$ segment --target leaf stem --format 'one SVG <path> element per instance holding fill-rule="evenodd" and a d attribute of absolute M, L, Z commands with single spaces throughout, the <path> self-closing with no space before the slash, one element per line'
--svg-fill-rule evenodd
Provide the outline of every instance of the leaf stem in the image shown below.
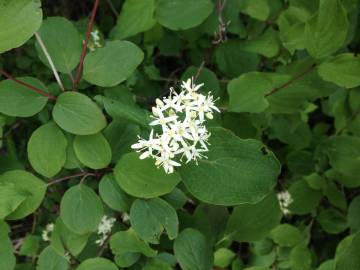
<path fill-rule="evenodd" d="M 0 74 L 9 79 L 12 80 L 17 83 L 28 88 L 29 89 L 41 95 L 46 97 L 51 100 L 55 100 L 58 99 L 54 96 L 42 90 L 27 83 L 17 79 L 12 76 L 3 70 L 0 69 Z"/>
<path fill-rule="evenodd" d="M 54 180 L 49 183 L 48 182 L 48 186 L 52 186 L 52 185 L 60 183 L 64 181 L 80 177 L 82 177 L 82 180 L 85 177 L 92 176 L 96 176 L 96 174 L 95 173 L 87 172 L 81 172 L 76 174 L 67 176 L 60 178 Z"/>
<path fill-rule="evenodd" d="M 95 18 L 99 3 L 99 0 L 95 0 L 91 16 L 90 20 L 88 24 L 88 27 L 84 42 L 83 43 L 82 52 L 80 58 L 80 60 L 76 75 L 74 83 L 74 90 L 76 89 L 80 81 L 82 73 L 83 68 L 83 64 L 86 54 L 87 47 L 94 22 Z"/>
<path fill-rule="evenodd" d="M 289 81 L 278 87 L 273 88 L 269 93 L 265 94 L 265 97 L 269 96 L 290 85 L 294 82 L 301 78 L 311 71 L 316 67 L 316 64 L 313 64 L 310 66 L 301 73 L 289 80 Z"/>
<path fill-rule="evenodd" d="M 40 35 L 36 32 L 35 31 L 35 36 L 44 54 L 45 55 L 52 70 L 55 78 L 59 86 L 62 91 L 65 91 L 64 85 L 63 84 L 56 69 L 51 57 Z"/>
<path fill-rule="evenodd" d="M 116 9 L 113 3 L 112 4 L 112 0 L 107 0 L 109 6 L 112 12 L 113 12 L 116 17 L 120 16 L 119 15 L 119 14 Z"/>

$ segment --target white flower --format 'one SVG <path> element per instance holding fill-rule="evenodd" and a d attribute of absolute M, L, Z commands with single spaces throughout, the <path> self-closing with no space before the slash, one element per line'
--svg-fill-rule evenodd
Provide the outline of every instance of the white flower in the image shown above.
<path fill-rule="evenodd" d="M 155 165 L 159 167 L 162 166 L 166 173 L 173 173 L 175 167 L 181 166 L 181 162 L 184 157 L 186 158 L 186 163 L 193 161 L 197 162 L 198 159 L 207 157 L 203 154 L 208 151 L 208 141 L 210 134 L 204 124 L 206 119 L 213 119 L 213 111 L 220 112 L 220 110 L 215 106 L 213 97 L 210 93 L 206 96 L 197 91 L 204 85 L 202 84 L 196 85 L 192 78 L 182 82 L 180 93 L 176 93 L 174 89 L 170 87 L 170 95 L 162 99 L 156 99 L 156 106 L 152 110 L 154 120 L 150 122 L 150 126 L 161 126 L 161 134 L 154 133 L 154 129 L 152 129 L 148 140 L 139 137 L 139 141 L 131 146 L 134 149 L 141 154 L 140 159 L 151 157 L 155 159 Z"/>
<path fill-rule="evenodd" d="M 104 245 L 108 237 L 111 232 L 113 226 L 116 220 L 115 218 L 109 217 L 109 218 L 105 215 L 104 215 L 98 227 L 98 229 L 97 233 L 100 237 L 99 239 L 94 242 L 100 246 Z"/>
<path fill-rule="evenodd" d="M 50 241 L 50 235 L 52 231 L 53 233 L 54 228 L 54 224 L 52 223 L 48 224 L 47 224 L 45 228 L 46 229 L 42 231 L 42 237 L 43 241 L 48 242 L 46 241 Z"/>
<path fill-rule="evenodd" d="M 101 40 L 99 31 L 100 30 L 97 29 L 93 30 L 90 34 L 92 39 L 92 43 L 88 43 L 88 46 L 91 51 L 95 51 L 96 48 L 98 48 L 102 47 L 102 45 L 100 41 Z"/>
<path fill-rule="evenodd" d="M 277 196 L 279 202 L 280 208 L 284 215 L 287 215 L 291 213 L 289 209 L 288 208 L 293 201 L 293 199 L 288 191 L 282 191 L 278 193 Z"/>

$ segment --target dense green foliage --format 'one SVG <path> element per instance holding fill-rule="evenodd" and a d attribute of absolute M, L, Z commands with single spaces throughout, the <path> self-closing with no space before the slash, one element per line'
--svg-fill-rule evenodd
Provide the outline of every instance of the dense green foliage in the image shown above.
<path fill-rule="evenodd" d="M 144 270 L 221 270 L 360 270 L 360 59 L 359 0 L 83 0 L 0 0 L 0 270 L 112 270 L 121 269 Z M 207 158 L 183 164 L 170 174 L 155 166 L 152 158 L 142 159 L 131 147 L 140 136 L 147 137 L 150 132 L 151 110 L 157 98 L 168 96 L 170 86 L 179 89 L 180 82 L 191 78 L 204 85 L 200 90 L 205 96 L 210 91 L 221 111 L 206 122 L 210 134 Z"/>

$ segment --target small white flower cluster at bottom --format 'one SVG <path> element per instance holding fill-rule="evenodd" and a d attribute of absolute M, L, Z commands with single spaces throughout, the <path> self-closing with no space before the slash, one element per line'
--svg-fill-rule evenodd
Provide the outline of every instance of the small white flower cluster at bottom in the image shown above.
<path fill-rule="evenodd" d="M 52 223 L 50 223 L 46 225 L 45 230 L 42 231 L 42 237 L 43 241 L 47 242 L 50 241 L 50 234 L 53 232 L 54 228 L 54 224 Z"/>
<path fill-rule="evenodd" d="M 153 126 L 160 126 L 162 133 L 158 135 L 152 128 L 148 140 L 139 137 L 138 143 L 132 145 L 132 148 L 141 153 L 140 159 L 151 157 L 155 159 L 155 165 L 163 167 L 166 173 L 174 173 L 174 168 L 182 165 L 180 163 L 185 156 L 187 163 L 191 161 L 197 162 L 198 159 L 205 158 L 204 152 L 208 152 L 208 141 L 210 134 L 205 125 L 206 118 L 213 119 L 213 111 L 221 112 L 215 105 L 213 97 L 210 92 L 207 96 L 197 92 L 204 84 L 196 85 L 192 78 L 182 82 L 180 93 L 175 92 L 173 88 L 170 88 L 170 95 L 162 99 L 156 99 L 156 106 L 152 110 L 154 120 L 148 125 Z M 181 158 L 176 159 L 177 155 Z"/>
<path fill-rule="evenodd" d="M 291 212 L 288 208 L 293 201 L 293 199 L 288 191 L 282 191 L 278 193 L 277 196 L 279 202 L 280 208 L 283 214 L 286 215 L 290 214 Z"/>
<path fill-rule="evenodd" d="M 94 242 L 100 246 L 103 246 L 106 241 L 108 237 L 111 232 L 113 226 L 116 221 L 116 219 L 111 217 L 107 217 L 105 214 L 102 218 L 100 223 L 98 227 L 97 233 L 100 237 L 99 239 Z"/>

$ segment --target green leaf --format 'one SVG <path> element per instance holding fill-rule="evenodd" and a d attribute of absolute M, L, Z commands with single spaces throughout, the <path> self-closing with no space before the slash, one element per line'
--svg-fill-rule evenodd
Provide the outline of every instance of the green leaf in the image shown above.
<path fill-rule="evenodd" d="M 65 225 L 70 229 L 76 233 L 80 234 L 84 234 L 94 232 L 97 228 L 103 216 L 103 207 L 100 200 L 94 191 L 90 188 L 82 184 L 80 184 L 70 188 L 64 195 L 61 201 L 60 210 L 60 216 Z"/>
<path fill-rule="evenodd" d="M 237 40 L 230 40 L 225 43 L 220 44 L 217 48 L 215 55 L 216 59 L 216 63 L 219 69 L 229 77 L 232 78 L 242 75 L 244 73 L 253 71 L 257 70 L 259 62 L 259 56 L 256 54 L 248 52 L 242 49 L 242 43 Z"/>
<path fill-rule="evenodd" d="M 82 262 L 76 270 L 118 270 L 117 266 L 109 260 L 104 258 L 90 258 L 92 259 L 88 259 Z"/>
<path fill-rule="evenodd" d="M 27 198 L 28 194 L 28 193 L 22 191 L 17 188 L 14 183 L 1 183 L 0 181 L 0 220 L 4 219 L 10 214 L 16 210 L 23 201 Z"/>
<path fill-rule="evenodd" d="M 281 84 L 284 83 L 290 79 L 290 76 L 286 75 L 281 75 L 268 73 L 254 72 L 249 72 L 251 73 L 246 73 L 235 79 L 231 80 L 227 87 L 229 95 L 229 110 L 235 112 L 243 112 L 258 113 L 263 111 L 270 105 L 266 99 L 264 95 L 270 93 L 272 89 Z"/>
<path fill-rule="evenodd" d="M 356 87 L 360 85 L 360 78 L 357 76 L 360 72 L 360 57 L 354 54 L 349 53 L 345 53 L 337 56 L 333 58 L 328 61 L 321 64 L 318 68 L 318 72 L 321 77 L 326 81 L 334 83 L 342 87 L 348 88 L 352 88 Z"/>
<path fill-rule="evenodd" d="M 25 171 L 19 170 L 15 170 L 11 171 L 8 171 L 1 175 L 0 176 L 0 185 L 6 185 L 4 186 L 13 185 L 18 193 L 26 197 L 16 209 L 16 210 L 6 217 L 6 219 L 11 220 L 21 219 L 27 216 L 35 211 L 40 205 L 45 195 L 46 190 L 46 186 L 44 182 L 30 173 Z"/>
<path fill-rule="evenodd" d="M 66 159 L 67 140 L 62 132 L 55 123 L 49 122 L 35 130 L 31 136 L 27 146 L 28 156 L 30 162 L 35 171 L 46 177 L 50 178 L 56 175 L 61 170 L 65 163 Z"/>
<path fill-rule="evenodd" d="M 92 84 L 104 87 L 109 87 L 117 85 L 129 78 L 143 60 L 144 56 L 143 52 L 134 44 L 128 41 L 108 41 L 104 48 L 100 48 L 88 54 L 87 55 L 84 62 L 84 69 L 83 76 L 85 80 Z"/>
<path fill-rule="evenodd" d="M 25 238 L 21 246 L 19 253 L 20 255 L 25 256 L 33 257 L 37 256 L 39 247 L 40 245 L 41 237 L 36 235 L 28 234 Z"/>
<path fill-rule="evenodd" d="M 244 50 L 252 53 L 256 53 L 264 56 L 269 58 L 274 57 L 279 53 L 280 48 L 280 44 L 278 36 L 276 32 L 270 28 L 270 29 L 260 36 L 254 39 L 244 42 L 242 48 Z"/>
<path fill-rule="evenodd" d="M 73 92 L 65 92 L 59 96 L 52 112 L 54 120 L 61 128 L 68 132 L 78 135 L 89 135 L 97 133 L 103 129 L 106 125 L 106 121 L 105 117 L 100 109 L 90 98 L 83 94 L 77 92 L 71 91 Z"/>
<path fill-rule="evenodd" d="M 359 137 L 343 135 L 344 136 L 331 136 L 325 144 L 325 150 L 328 157 L 332 166 L 341 173 L 347 176 L 360 175 L 360 139 Z"/>
<path fill-rule="evenodd" d="M 323 81 L 315 70 L 315 64 L 311 58 L 306 58 L 306 59 L 294 62 L 286 67 L 279 68 L 273 76 L 277 77 L 286 75 L 290 75 L 289 80 L 281 82 L 281 81 L 274 85 L 274 89 L 280 88 L 279 90 L 267 97 L 267 99 L 270 104 L 269 111 L 273 113 L 284 113 L 288 114 L 303 111 L 306 106 L 308 101 L 312 101 L 322 97 L 326 97 L 339 89 L 336 85 Z"/>
<path fill-rule="evenodd" d="M 8 235 L 10 231 L 9 226 L 4 221 L 0 220 L 0 243 L 1 241 L 0 250 L 0 269 L 5 270 L 12 270 L 15 268 L 16 262 L 16 258 L 14 254 L 13 253 L 13 246 L 11 241 Z"/>
<path fill-rule="evenodd" d="M 4 80 L 0 82 L 0 113 L 10 116 L 25 117 L 29 117 L 34 115 L 40 112 L 45 106 L 47 102 L 48 98 L 34 91 L 11 80 Z M 46 91 L 46 87 L 38 80 L 34 78 L 30 77 L 19 77 L 18 80 L 22 81 L 40 89 Z"/>
<path fill-rule="evenodd" d="M 302 243 L 292 249 L 290 253 L 290 261 L 291 269 L 294 270 L 309 270 L 311 269 L 312 259 L 312 255 L 306 245 Z"/>
<path fill-rule="evenodd" d="M 229 217 L 229 213 L 226 207 L 211 205 L 202 203 L 197 206 L 193 215 L 194 221 L 194 227 L 200 231 L 207 239 L 210 243 L 214 244 L 218 242 L 223 237 L 227 222 Z"/>
<path fill-rule="evenodd" d="M 220 205 L 235 205 L 245 203 L 256 203 L 263 199 L 272 189 L 276 182 L 277 177 L 280 171 L 280 164 L 272 153 L 260 142 L 256 140 L 244 140 L 237 137 L 229 131 L 221 128 L 210 128 L 211 134 L 209 151 L 207 154 L 208 158 L 200 160 L 198 165 L 194 163 L 190 163 L 182 167 L 180 171 L 183 181 L 190 193 L 200 200 L 208 203 Z"/>
<path fill-rule="evenodd" d="M 183 230 L 175 240 L 174 245 L 174 252 L 177 259 L 180 265 L 182 270 L 210 270 L 212 267 L 213 259 L 212 255 L 211 248 L 206 239 L 205 236 L 198 231 L 189 227 L 188 229 Z"/>
<path fill-rule="evenodd" d="M 322 263 L 316 270 L 335 270 L 336 264 L 335 260 L 333 259 L 329 260 L 328 260 Z"/>
<path fill-rule="evenodd" d="M 65 250 L 69 251 L 72 255 L 76 256 L 80 254 L 80 253 L 85 247 L 88 241 L 89 234 L 77 234 L 65 226 L 62 220 L 58 218 L 53 232 L 51 234 L 51 244 L 54 249 L 59 253 L 65 252 Z"/>
<path fill-rule="evenodd" d="M 139 33 L 144 32 L 150 29 L 155 25 L 156 21 L 154 17 L 155 13 L 155 0 L 145 0 L 141 1 L 135 0 L 126 0 L 123 6 L 119 17 L 118 18 L 116 26 L 112 29 L 112 36 L 118 39 L 124 39 L 135 35 Z"/>
<path fill-rule="evenodd" d="M 339 211 L 333 208 L 330 208 L 326 209 L 322 209 L 317 216 L 316 219 L 319 223 L 324 231 L 330 234 L 336 234 L 340 233 L 344 231 L 348 228 L 348 225 L 347 220 L 345 215 Z"/>
<path fill-rule="evenodd" d="M 289 207 L 290 212 L 295 214 L 302 215 L 311 213 L 318 205 L 322 197 L 322 192 L 317 190 L 311 189 L 305 180 L 299 180 L 292 184 L 289 191 L 293 200 Z"/>
<path fill-rule="evenodd" d="M 99 193 L 101 198 L 111 209 L 122 212 L 128 212 L 130 209 L 131 204 L 133 200 L 129 195 L 124 192 L 116 182 L 115 177 L 111 174 L 106 174 L 101 180 L 99 184 Z"/>
<path fill-rule="evenodd" d="M 75 136 L 68 133 L 67 136 L 68 143 L 66 151 L 66 161 L 64 165 L 64 168 L 69 169 L 81 168 L 81 164 L 77 157 L 76 156 L 73 145 L 73 143 Z"/>
<path fill-rule="evenodd" d="M 38 33 L 40 36 L 57 70 L 64 73 L 70 73 L 78 65 L 80 58 L 82 47 L 82 40 L 79 33 L 73 24 L 68 20 L 63 17 L 48 17 L 42 24 Z M 37 52 L 40 59 L 44 64 L 50 68 L 49 63 L 38 42 L 37 41 L 36 46 Z"/>
<path fill-rule="evenodd" d="M 114 171 L 116 181 L 124 191 L 133 196 L 141 198 L 154 198 L 171 192 L 180 181 L 180 176 L 175 172 L 171 174 L 166 174 L 162 168 L 156 168 L 152 159 L 148 158 L 140 161 L 138 153 L 129 153 L 122 156 L 122 157 L 117 164 Z"/>
<path fill-rule="evenodd" d="M 254 18 L 259 20 L 264 21 L 267 19 L 270 14 L 270 8 L 267 0 L 237 0 L 241 12 L 242 12 Z"/>
<path fill-rule="evenodd" d="M 0 38 L 1 42 L 0 47 L 0 53 L 7 51 L 13 48 L 16 48 L 22 45 L 33 36 L 33 35 L 39 28 L 41 24 L 42 20 L 42 15 L 41 4 L 40 0 L 18 0 L 14 1 L 0 0 L 0 23 L 2 30 L 0 34 Z"/>
<path fill-rule="evenodd" d="M 360 252 L 360 235 L 358 232 L 351 240 L 350 244 L 348 245 L 342 253 L 337 259 L 336 262 L 336 266 L 335 270 L 347 270 L 360 269 L 360 258 L 358 255 Z"/>
<path fill-rule="evenodd" d="M 305 36 L 305 45 L 310 55 L 316 58 L 322 58 L 328 56 L 341 48 L 344 44 L 347 36 L 349 24 L 346 11 L 341 1 L 339 0 L 320 0 L 319 11 L 306 23 Z"/>
<path fill-rule="evenodd" d="M 150 243 L 156 244 L 159 243 L 160 237 L 165 229 L 170 240 L 177 238 L 179 222 L 175 209 L 171 206 L 165 201 L 159 198 L 155 198 L 148 200 L 137 199 L 132 205 L 130 211 L 130 220 L 132 227 L 139 236 L 142 239 Z"/>
<path fill-rule="evenodd" d="M 279 35 L 283 45 L 289 52 L 293 54 L 297 50 L 305 48 L 305 25 L 306 21 L 310 18 L 312 14 L 311 10 L 306 9 L 308 8 L 302 7 L 291 6 L 283 12 L 282 12 L 277 21 L 279 28 Z"/>
<path fill-rule="evenodd" d="M 220 267 L 220 268 L 224 268 L 228 267 L 236 256 L 236 255 L 232 250 L 225 248 L 221 248 L 217 250 L 216 251 L 214 254 L 214 265 Z"/>
<path fill-rule="evenodd" d="M 130 266 L 137 261 L 141 253 L 142 254 L 148 257 L 152 257 L 156 256 L 157 252 L 150 247 L 147 243 L 139 239 L 134 230 L 130 228 L 126 231 L 122 231 L 118 232 L 112 236 L 110 241 L 110 245 L 112 252 L 115 256 L 115 260 L 117 264 L 121 267 L 126 267 Z"/>
<path fill-rule="evenodd" d="M 360 208 L 360 196 L 356 196 L 351 202 L 348 211 L 347 215 L 347 219 L 349 224 L 349 226 L 352 232 L 358 232 L 360 229 L 360 214 L 359 216 Z"/>
<path fill-rule="evenodd" d="M 154 258 L 147 261 L 146 264 L 141 270 L 160 270 L 158 269 L 165 270 L 173 270 L 173 268 L 166 262 L 160 259 Z"/>
<path fill-rule="evenodd" d="M 112 161 L 115 163 L 126 153 L 132 152 L 131 146 L 138 141 L 137 135 L 141 133 L 140 128 L 138 125 L 131 124 L 127 124 L 126 122 L 119 120 L 113 120 L 107 127 L 104 131 L 104 135 L 107 139 L 111 147 L 112 151 Z"/>
<path fill-rule="evenodd" d="M 208 0 L 199 0 L 195 1 L 189 0 L 158 0 L 157 2 L 156 13 L 157 21 L 163 26 L 170 29 L 175 31 L 188 29 L 199 25 L 209 16 L 213 9 L 213 5 L 212 1 Z"/>
<path fill-rule="evenodd" d="M 289 224 L 281 224 L 276 227 L 271 231 L 270 235 L 274 242 L 280 246 L 285 247 L 290 247 L 294 246 L 299 243 L 302 239 L 303 238 L 301 233 L 298 228 Z"/>
<path fill-rule="evenodd" d="M 101 169 L 106 167 L 110 164 L 112 155 L 110 146 L 105 137 L 100 133 L 95 134 L 83 136 L 76 136 L 74 140 L 74 150 L 78 159 L 82 163 L 86 166 L 93 169 Z"/>
<path fill-rule="evenodd" d="M 67 259 L 66 259 L 64 255 L 61 255 L 57 252 L 50 246 L 46 247 L 41 253 L 37 262 L 37 266 L 36 270 L 68 270 L 69 268 L 69 263 Z"/>
<path fill-rule="evenodd" d="M 261 240 L 263 238 L 276 226 L 280 223 L 281 213 L 278 201 L 275 193 L 270 193 L 266 198 L 259 202 L 255 204 L 245 204 L 236 206 L 233 211 L 229 219 L 226 230 L 225 237 L 233 239 L 240 242 L 249 242 Z"/>
<path fill-rule="evenodd" d="M 176 209 L 181 209 L 186 203 L 188 199 L 186 195 L 182 190 L 178 188 L 174 188 L 170 193 L 164 195 L 163 198 L 171 205 Z"/>
<path fill-rule="evenodd" d="M 112 117 L 117 120 L 126 120 L 132 123 L 138 124 L 139 125 L 145 128 L 149 128 L 149 125 L 148 125 L 150 121 L 149 112 L 137 106 L 127 104 L 127 103 L 104 97 L 102 100 L 104 104 L 104 107 L 107 113 Z"/>

